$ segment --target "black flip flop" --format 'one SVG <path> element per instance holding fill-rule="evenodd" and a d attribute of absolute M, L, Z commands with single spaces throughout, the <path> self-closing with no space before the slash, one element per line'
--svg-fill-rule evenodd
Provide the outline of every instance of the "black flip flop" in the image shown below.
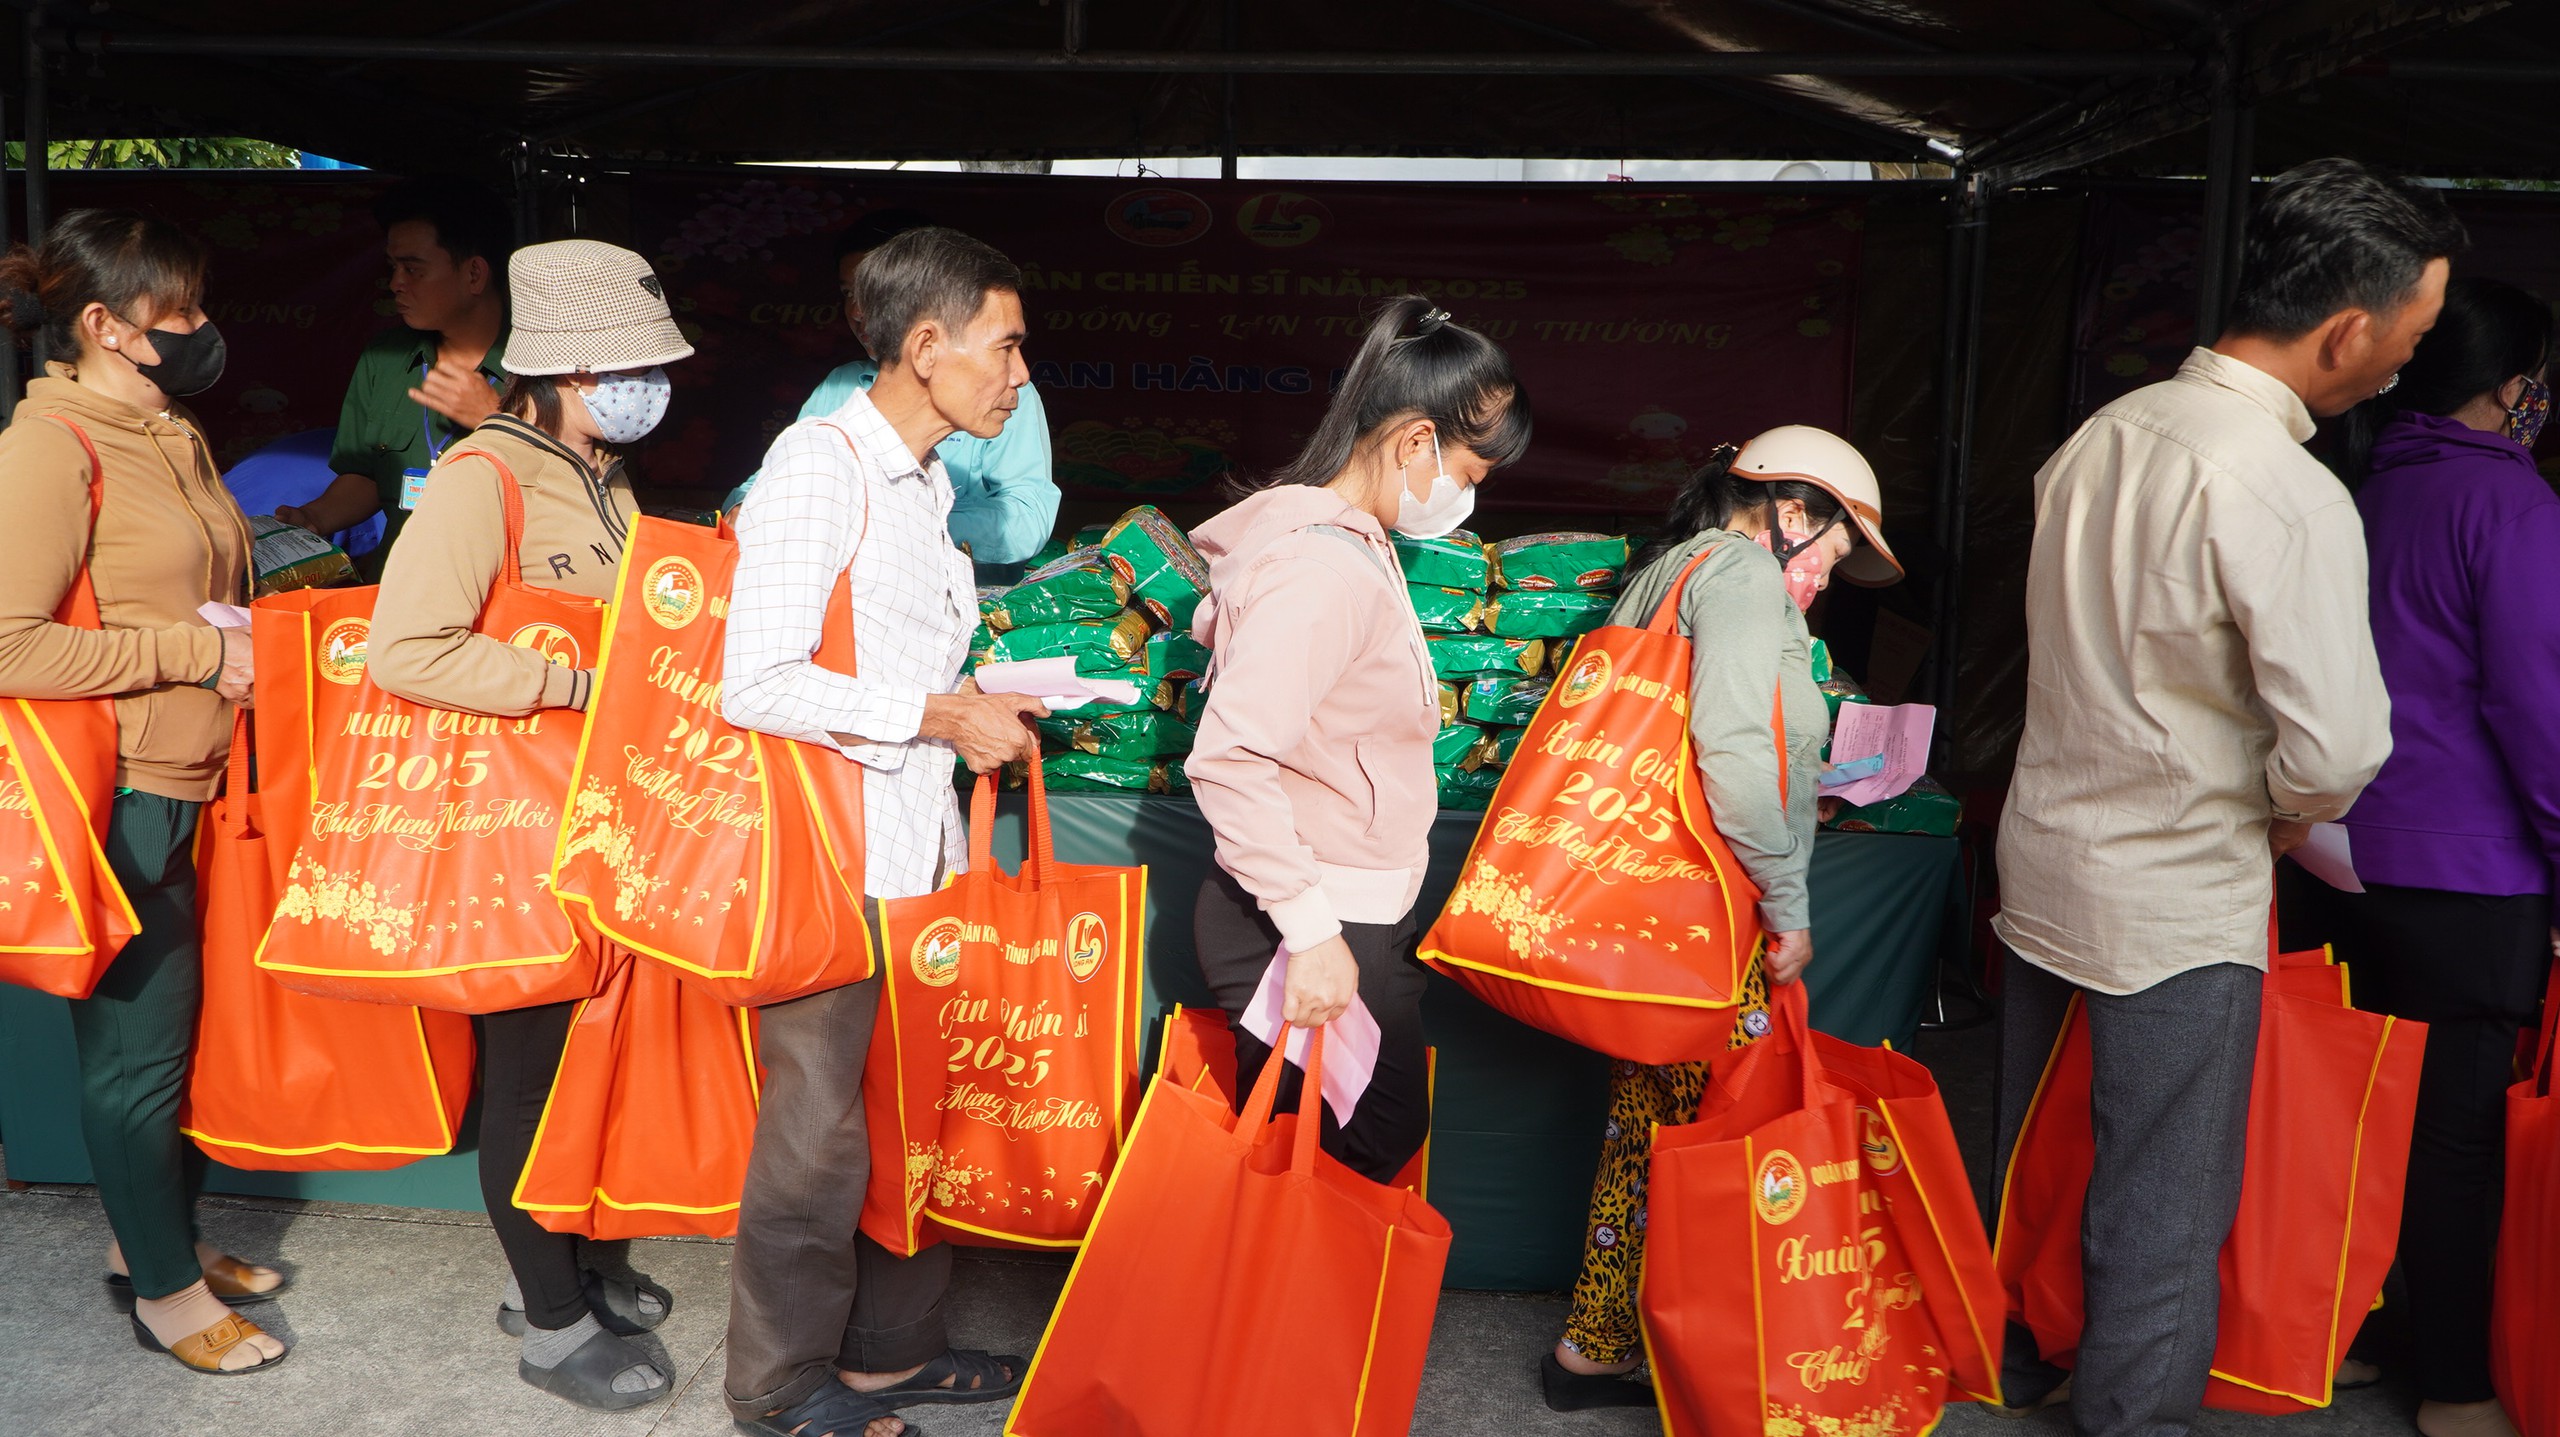
<path fill-rule="evenodd" d="M 134 1311 L 137 1296 L 129 1275 L 110 1272 L 102 1275 L 102 1282 L 116 1311 L 129 1314 Z M 214 1294 L 218 1300 L 235 1309 L 275 1300 L 292 1287 L 294 1281 L 288 1274 L 275 1288 L 256 1293 Z"/>
<path fill-rule="evenodd" d="M 627 1338 L 656 1329 L 673 1313 L 672 1292 L 641 1274 L 604 1275 L 590 1271 L 581 1273 L 587 1307 L 608 1331 Z M 523 1337 L 528 1325 L 525 1309 L 498 1306 L 495 1321 L 502 1332 L 515 1337 Z M 654 1318 L 641 1312 L 636 1298 L 643 1294 L 656 1297 L 662 1306 Z"/>
<path fill-rule="evenodd" d="M 925 1437 L 921 1429 L 888 1406 L 881 1394 L 859 1393 L 831 1377 L 821 1382 L 816 1391 L 796 1406 L 759 1418 L 733 1417 L 735 1429 L 755 1437 L 863 1437 L 869 1423 L 891 1417 L 905 1424 L 900 1437 Z"/>
<path fill-rule="evenodd" d="M 1551 1411 L 1566 1412 L 1619 1407 L 1657 1407 L 1657 1396 L 1641 1365 L 1623 1374 L 1580 1374 L 1569 1371 L 1550 1351 L 1542 1355 L 1540 1367 L 1544 1400 Z"/>
<path fill-rule="evenodd" d="M 671 1375 L 640 1349 L 618 1335 L 599 1331 L 554 1368 L 541 1368 L 519 1358 L 519 1377 L 528 1384 L 591 1410 L 610 1412 L 629 1410 L 670 1397 L 675 1390 Z M 656 1387 L 628 1393 L 617 1391 L 612 1384 L 616 1376 L 638 1365 L 658 1370 L 664 1380 Z"/>
<path fill-rule="evenodd" d="M 964 1405 L 1009 1399 L 1019 1391 L 1026 1375 L 1027 1360 L 1019 1356 L 991 1354 L 982 1350 L 953 1349 L 927 1362 L 914 1376 L 870 1395 L 892 1408 L 916 1405 Z M 951 1386 L 941 1385 L 947 1377 Z"/>

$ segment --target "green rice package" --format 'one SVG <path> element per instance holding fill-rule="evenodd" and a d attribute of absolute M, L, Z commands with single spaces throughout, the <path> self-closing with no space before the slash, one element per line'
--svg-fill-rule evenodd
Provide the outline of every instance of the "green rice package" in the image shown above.
<path fill-rule="evenodd" d="M 1176 695 L 1174 711 L 1184 722 L 1196 728 L 1205 712 L 1208 690 L 1205 679 L 1196 679 L 1183 684 Z"/>
<path fill-rule="evenodd" d="M 1952 836 L 1957 830 L 1961 816 L 1962 802 L 1933 780 L 1923 777 L 1904 793 L 1869 805 L 1844 807 L 1827 825 L 1844 831 L 1916 834 Z"/>
<path fill-rule="evenodd" d="M 1442 767 L 1435 769 L 1440 805 L 1445 809 L 1477 811 L 1486 807 L 1499 784 L 1503 770 L 1484 766 L 1473 770 Z"/>
<path fill-rule="evenodd" d="M 1500 766 L 1508 765 L 1515 757 L 1525 732 L 1525 727 L 1507 727 L 1490 730 L 1485 752 L 1486 762 L 1491 765 Z"/>
<path fill-rule="evenodd" d="M 1439 634 L 1475 632 L 1483 627 L 1484 603 L 1481 592 L 1408 583 L 1408 590 L 1414 610 L 1425 632 Z"/>
<path fill-rule="evenodd" d="M 1458 722 L 1441 727 L 1432 744 L 1432 757 L 1435 767 L 1446 768 L 1461 767 L 1481 747 L 1485 738 L 1485 731 L 1470 723 Z"/>
<path fill-rule="evenodd" d="M 1810 640 L 1809 661 L 1812 677 L 1817 684 L 1828 682 L 1834 677 L 1835 670 L 1830 650 L 1823 639 L 1817 637 Z"/>
<path fill-rule="evenodd" d="M 1467 684 L 1461 703 L 1461 715 L 1469 721 L 1489 726 L 1525 725 L 1533 718 L 1552 684 L 1550 678 L 1510 677 L 1488 677 Z"/>
<path fill-rule="evenodd" d="M 1488 635 L 1431 637 L 1429 647 L 1434 669 L 1443 681 L 1465 682 L 1481 677 L 1537 675 L 1544 672 L 1549 647 L 1544 640 L 1511 638 Z"/>
<path fill-rule="evenodd" d="M 1070 536 L 1068 547 L 1070 551 L 1096 548 L 1100 546 L 1112 527 L 1109 523 L 1097 523 L 1079 528 Z"/>
<path fill-rule="evenodd" d="M 1072 655 L 1079 675 L 1104 675 L 1130 666 L 1146 644 L 1150 631 L 1144 617 L 1133 612 L 1110 618 L 1098 618 L 1017 628 L 994 634 L 986 651 L 986 662 L 1004 662 Z"/>
<path fill-rule="evenodd" d="M 1190 785 L 1179 761 L 1165 762 L 1111 758 L 1078 752 L 1063 752 L 1043 758 L 1043 775 L 1046 787 L 1053 792 L 1102 792 L 1171 794 L 1188 792 Z M 1004 787 L 1020 789 L 1027 785 L 1027 772 L 1019 761 L 1005 768 Z"/>
<path fill-rule="evenodd" d="M 1109 530 L 1098 547 L 1130 587 L 1134 600 L 1161 629 L 1188 631 L 1196 608 L 1209 589 L 1208 569 L 1179 527 L 1153 506 L 1140 506 L 1127 512 Z"/>
<path fill-rule="evenodd" d="M 1598 591 L 1617 588 L 1630 555 L 1627 538 L 1574 531 L 1523 536 L 1498 542 L 1490 547 L 1491 581 L 1495 587 L 1525 591 L 1579 590 Z"/>
<path fill-rule="evenodd" d="M 1209 649 L 1185 631 L 1176 630 L 1152 634 L 1146 641 L 1132 666 L 1143 669 L 1147 676 L 1160 682 L 1170 680 L 1178 686 L 1205 676 L 1211 655 Z"/>
<path fill-rule="evenodd" d="M 1053 536 L 1027 560 L 1026 572 L 1036 572 L 1072 552 L 1073 547 L 1069 539 Z"/>
<path fill-rule="evenodd" d="M 1134 712 L 1087 717 L 1079 711 L 1035 721 L 1048 746 L 1107 758 L 1156 761 L 1189 753 L 1193 743 L 1195 729 L 1168 711 L 1150 708 Z"/>
<path fill-rule="evenodd" d="M 1604 626 L 1616 599 L 1612 593 L 1575 590 L 1519 590 L 1498 592 L 1485 606 L 1486 627 L 1500 637 L 1568 639 Z"/>
<path fill-rule="evenodd" d="M 982 619 L 995 632 L 1085 619 L 1114 617 L 1127 607 L 1130 596 L 1129 582 L 1101 553 L 1089 551 L 1068 555 L 1029 574 L 1022 582 L 1000 592 L 993 600 L 981 600 Z"/>
<path fill-rule="evenodd" d="M 335 586 L 354 582 L 356 575 L 350 556 L 328 539 L 270 515 L 247 517 L 252 537 L 252 556 L 256 595 L 260 597 L 301 589 Z"/>
<path fill-rule="evenodd" d="M 1472 532 L 1461 529 L 1439 538 L 1423 539 L 1392 535 L 1393 546 L 1408 584 L 1463 590 L 1481 595 L 1487 588 L 1490 567 L 1484 542 Z"/>
<path fill-rule="evenodd" d="M 1437 684 L 1442 725 L 1459 722 L 1462 704 L 1463 685 L 1442 681 Z"/>

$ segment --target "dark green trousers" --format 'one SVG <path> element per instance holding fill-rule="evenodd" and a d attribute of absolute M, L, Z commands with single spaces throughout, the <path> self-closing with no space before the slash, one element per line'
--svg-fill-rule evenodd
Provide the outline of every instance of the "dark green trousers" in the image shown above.
<path fill-rule="evenodd" d="M 180 1292 L 203 1277 L 194 1249 L 194 1193 L 201 1166 L 179 1129 L 179 1112 L 201 999 L 201 950 L 193 844 L 201 804 L 125 791 L 115 797 L 106 843 L 109 863 L 139 918 L 139 930 L 121 950 L 90 998 L 69 1003 L 81 1077 L 83 1133 L 105 1210 L 141 1298 L 161 1298 Z"/>

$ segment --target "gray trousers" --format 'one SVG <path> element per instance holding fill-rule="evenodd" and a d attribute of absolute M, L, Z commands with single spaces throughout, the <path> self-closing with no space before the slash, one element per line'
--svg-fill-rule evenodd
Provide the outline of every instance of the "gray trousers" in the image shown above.
<path fill-rule="evenodd" d="M 2200 1411 L 2216 1340 L 2219 1297 L 2218 1257 L 2237 1213 L 2263 981 L 2260 971 L 2231 962 L 2190 970 L 2129 996 L 2087 992 L 2011 953 L 2005 970 L 1997 1149 L 2006 1162 L 2075 992 L 2085 1000 L 2092 1055 L 2095 1156 L 2082 1226 L 2085 1324 L 2074 1367 L 2070 1410 L 2078 1437 L 2183 1437 Z M 2030 1401 L 2057 1385 L 2063 1373 L 2040 1360 L 2032 1337 L 2014 1323 L 2009 1330 L 2003 1387 L 2011 1403 Z"/>
<path fill-rule="evenodd" d="M 762 1096 L 735 1243 L 724 1396 L 733 1415 L 754 1419 L 797 1405 L 840 1370 L 895 1373 L 924 1363 L 949 1349 L 944 1310 L 952 1263 L 950 1246 L 937 1243 L 912 1258 L 899 1258 L 856 1230 L 871 1167 L 861 1084 L 883 980 L 873 979 L 759 1009 L 758 1055 L 764 1070 Z"/>

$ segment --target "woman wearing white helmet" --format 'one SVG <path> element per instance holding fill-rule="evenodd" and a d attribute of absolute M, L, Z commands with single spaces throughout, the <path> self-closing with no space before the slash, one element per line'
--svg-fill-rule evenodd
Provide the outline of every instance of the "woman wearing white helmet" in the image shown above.
<path fill-rule="evenodd" d="M 1643 625 L 1701 552 L 1677 607 L 1680 633 L 1693 641 L 1689 729 L 1714 824 L 1763 896 L 1759 915 L 1768 937 L 1761 964 L 1745 981 L 1744 1016 L 1730 1039 L 1737 1047 L 1768 1031 L 1766 984 L 1796 982 L 1813 957 L 1806 880 L 1816 832 L 1819 755 L 1829 735 L 1828 714 L 1810 668 L 1810 638 L 1802 613 L 1834 575 L 1868 586 L 1896 583 L 1903 573 L 1881 536 L 1879 487 L 1870 466 L 1848 442 L 1815 427 L 1786 425 L 1717 452 L 1685 482 L 1656 538 L 1636 557 L 1610 623 Z M 1654 1126 L 1693 1122 L 1709 1069 L 1705 1062 L 1660 1066 L 1613 1064 L 1610 1114 L 1566 1333 L 1542 1364 L 1547 1403 L 1556 1410 L 1654 1403 L 1653 1389 L 1641 1376 L 1636 1294 L 1645 1227 L 1643 1187 Z M 1785 768 L 1782 773 L 1770 723 L 1773 690 L 1783 717 Z"/>

